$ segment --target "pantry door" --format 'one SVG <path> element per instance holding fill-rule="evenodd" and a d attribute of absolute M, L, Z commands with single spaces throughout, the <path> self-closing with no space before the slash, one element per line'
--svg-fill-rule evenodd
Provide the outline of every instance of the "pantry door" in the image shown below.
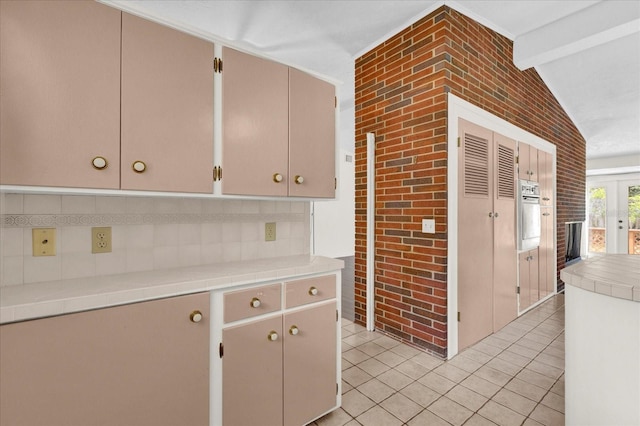
<path fill-rule="evenodd" d="M 459 350 L 463 349 L 493 333 L 493 208 L 492 160 L 493 132 L 487 129 L 464 120 L 460 119 L 459 124 L 460 145 L 459 150 L 459 179 L 461 187 L 458 196 L 459 207 L 458 230 L 458 322 Z"/>

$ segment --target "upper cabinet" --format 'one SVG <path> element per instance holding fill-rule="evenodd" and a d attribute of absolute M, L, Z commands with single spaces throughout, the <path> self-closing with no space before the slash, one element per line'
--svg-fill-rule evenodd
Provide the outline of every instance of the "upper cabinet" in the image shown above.
<path fill-rule="evenodd" d="M 118 189 L 120 182 L 120 75 L 121 11 L 90 1 L 1 1 L 0 6 L 0 137 L 0 184 L 104 188 Z M 109 163 L 99 172 L 91 165 L 94 157 L 102 157 Z"/>
<path fill-rule="evenodd" d="M 222 189 L 223 194 L 331 198 L 335 196 L 335 89 L 333 85 L 292 68 L 230 49 L 223 48 L 224 69 L 222 77 L 222 166 L 223 170 Z"/>
<path fill-rule="evenodd" d="M 335 194 L 336 183 L 335 166 L 335 108 L 336 102 L 334 86 L 300 71 L 290 68 L 289 73 L 289 175 L 288 186 L 289 196 L 333 198 Z"/>
<path fill-rule="evenodd" d="M 518 178 L 530 181 L 538 182 L 539 177 L 538 170 L 538 149 L 525 143 L 520 142 L 518 145 L 518 161 L 519 165 L 518 170 Z"/>
<path fill-rule="evenodd" d="M 1 141 L 1 166 L 0 183 L 7 185 L 24 185 L 213 193 L 213 45 L 203 40 L 130 15 L 92 1 L 42 2 L 3 2 L 1 6 Z"/>
<path fill-rule="evenodd" d="M 121 133 L 122 189 L 213 193 L 213 63 L 214 59 L 213 44 L 192 36 L 128 14 L 122 13 L 122 99 Z"/>
<path fill-rule="evenodd" d="M 242 53 L 228 48 L 223 48 L 224 65 L 222 83 L 222 129 L 223 167 L 222 192 L 228 194 L 279 196 L 287 196 L 288 157 L 288 68 L 284 65 Z"/>
<path fill-rule="evenodd" d="M 93 1 L 0 1 L 0 185 L 78 188 L 284 197 L 335 198 L 335 86 L 282 64 L 223 48 L 224 74 L 214 77 L 215 70 L 222 71 L 221 60 L 214 58 L 213 43 Z M 223 128 L 214 136 L 214 120 L 221 115 Z M 214 91 L 214 79 L 222 83 L 221 90 Z"/>
<path fill-rule="evenodd" d="M 553 174 L 553 154 L 539 150 L 538 153 L 538 164 L 540 191 L 541 206 L 549 206 L 553 204 L 554 175 Z"/>

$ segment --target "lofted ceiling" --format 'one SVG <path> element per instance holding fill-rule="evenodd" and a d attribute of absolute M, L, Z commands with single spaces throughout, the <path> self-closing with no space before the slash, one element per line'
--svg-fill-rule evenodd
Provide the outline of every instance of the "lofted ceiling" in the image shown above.
<path fill-rule="evenodd" d="M 378 44 L 417 20 L 445 4 L 500 33 L 514 41 L 514 62 L 520 69 L 535 68 L 587 140 L 587 159 L 623 158 L 640 159 L 640 1 L 636 0 L 458 0 L 454 1 L 412 0 L 277 0 L 230 1 L 216 0 L 100 0 L 114 6 L 249 52 L 274 59 L 324 76 L 339 84 L 340 103 L 343 127 L 353 127 L 354 93 L 354 60 Z M 353 141 L 348 130 L 341 133 L 341 145 L 353 151 Z"/>

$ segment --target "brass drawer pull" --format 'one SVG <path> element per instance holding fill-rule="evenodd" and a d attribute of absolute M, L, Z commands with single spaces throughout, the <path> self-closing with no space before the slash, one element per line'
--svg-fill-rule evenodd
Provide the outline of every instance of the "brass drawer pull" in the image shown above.
<path fill-rule="evenodd" d="M 143 173 L 146 169 L 147 167 L 145 163 L 141 161 L 136 161 L 132 164 L 132 168 L 134 172 L 139 173 Z"/>
<path fill-rule="evenodd" d="M 92 165 L 95 169 L 100 170 L 102 170 L 108 167 L 108 162 L 104 157 L 98 156 L 92 159 Z"/>
<path fill-rule="evenodd" d="M 202 313 L 198 310 L 194 310 L 190 315 L 190 318 L 191 322 L 195 323 L 199 323 L 203 318 L 203 317 Z"/>

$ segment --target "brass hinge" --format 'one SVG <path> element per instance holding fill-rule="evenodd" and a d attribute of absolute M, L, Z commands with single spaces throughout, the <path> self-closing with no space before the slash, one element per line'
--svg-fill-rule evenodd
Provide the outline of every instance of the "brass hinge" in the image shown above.
<path fill-rule="evenodd" d="M 338 383 L 336 383 L 336 395 L 338 395 L 339 389 Z"/>
<path fill-rule="evenodd" d="M 461 319 L 461 315 L 459 311 L 457 314 L 457 320 L 459 323 Z"/>
<path fill-rule="evenodd" d="M 339 314 L 337 309 L 336 312 L 336 323 L 339 319 Z"/>
<path fill-rule="evenodd" d="M 214 72 L 222 73 L 223 67 L 223 60 L 216 57 L 215 59 L 214 57 L 214 62 L 213 66 L 214 68 Z"/>
<path fill-rule="evenodd" d="M 458 147 L 462 146 L 460 144 L 461 141 L 459 136 L 457 139 L 457 147 Z"/>
<path fill-rule="evenodd" d="M 215 166 L 213 172 L 213 181 L 220 181 L 222 178 L 222 167 L 220 166 Z"/>
<path fill-rule="evenodd" d="M 219 357 L 222 358 L 224 353 L 224 347 L 222 341 L 219 345 Z"/>
<path fill-rule="evenodd" d="M 334 178 L 334 190 L 337 190 L 337 178 Z"/>
<path fill-rule="evenodd" d="M 337 97 L 334 97 L 334 108 L 337 108 Z"/>
<path fill-rule="evenodd" d="M 515 159 L 515 163 L 518 164 L 519 164 L 519 156 L 516 156 Z"/>
<path fill-rule="evenodd" d="M 517 286 L 516 291 L 516 292 L 519 296 L 520 292 L 520 286 Z"/>

